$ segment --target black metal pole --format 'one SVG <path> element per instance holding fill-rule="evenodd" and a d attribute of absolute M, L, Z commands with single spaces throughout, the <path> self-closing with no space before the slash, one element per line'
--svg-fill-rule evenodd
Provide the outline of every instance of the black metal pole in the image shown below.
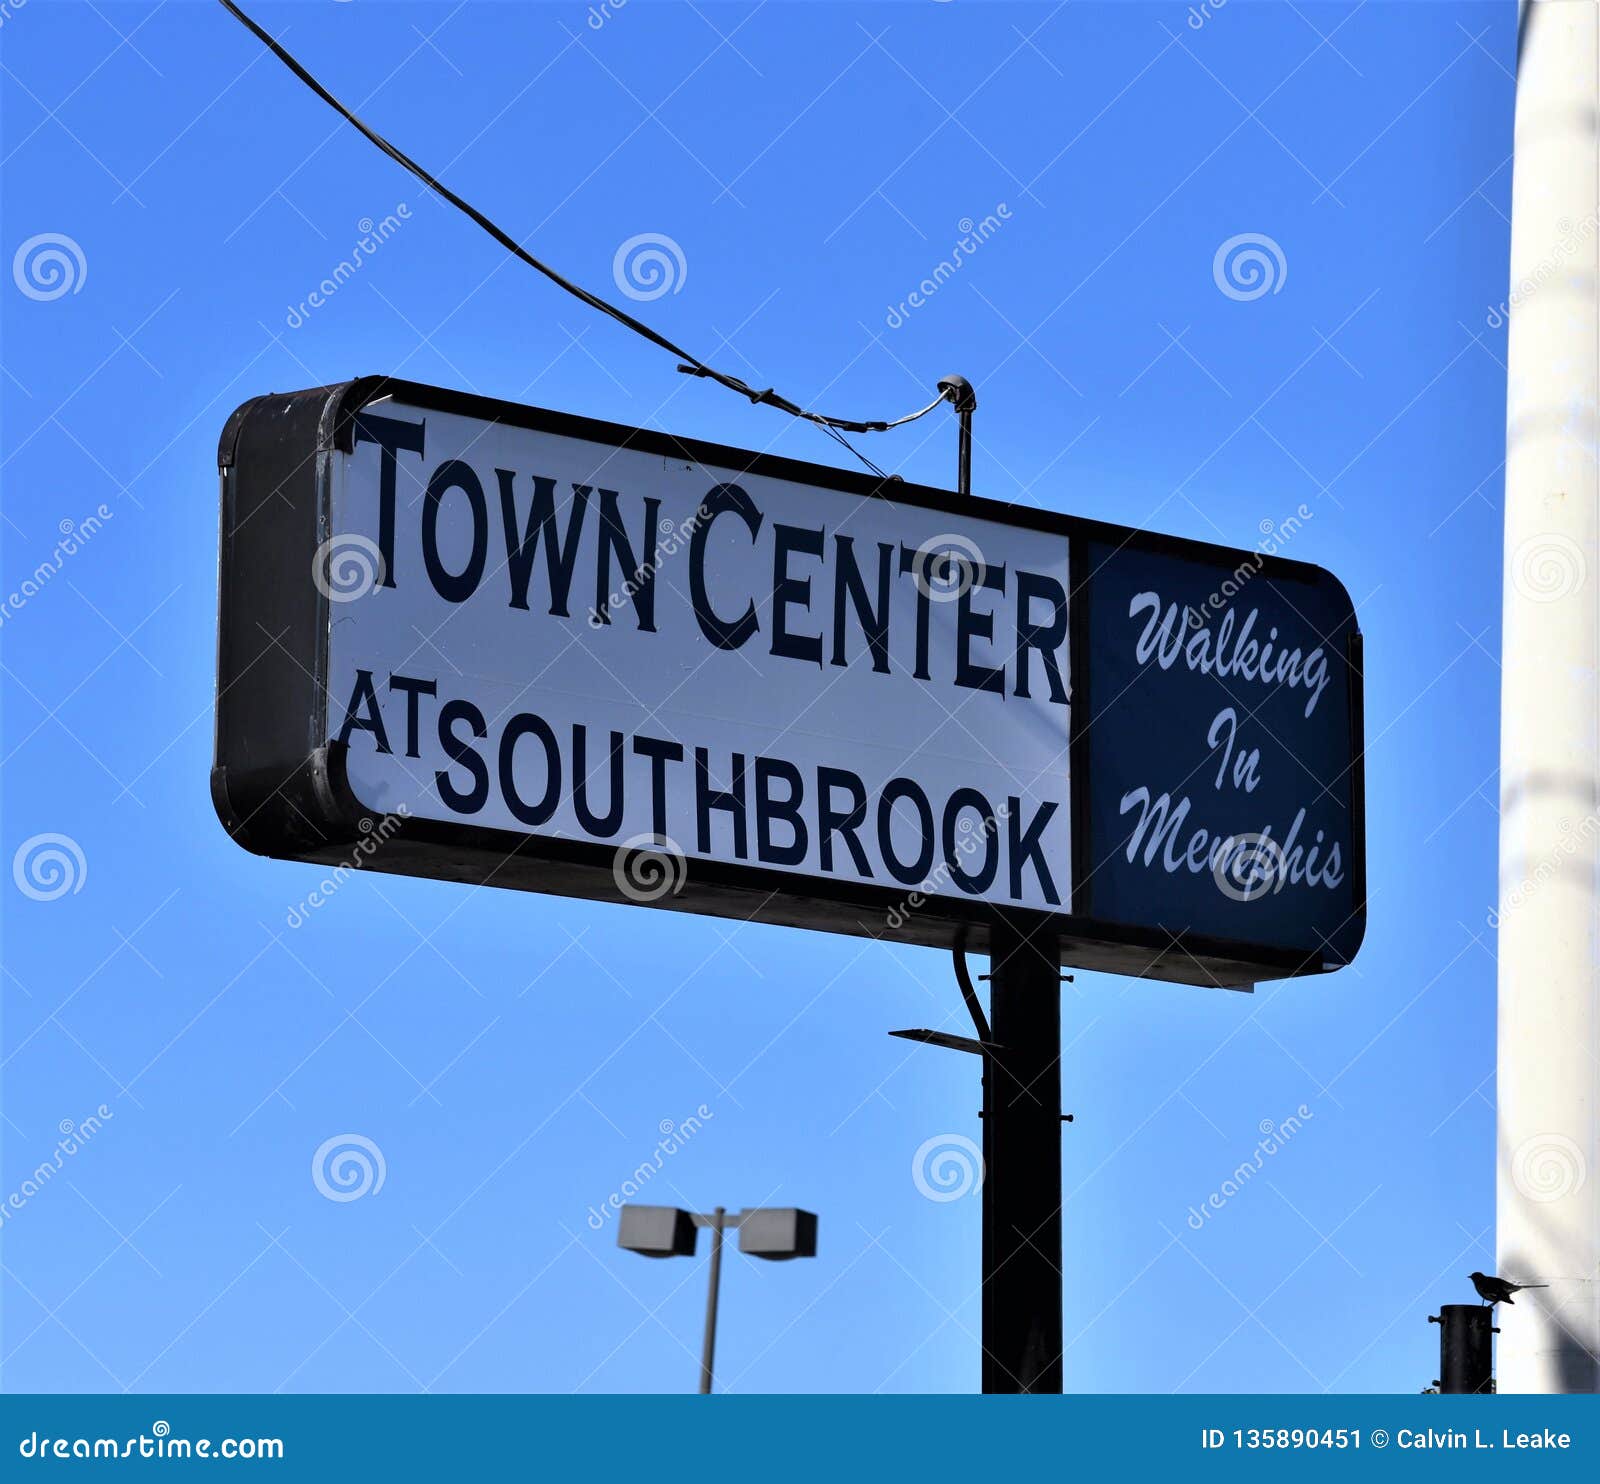
<path fill-rule="evenodd" d="M 990 999 L 983 1085 L 984 1162 L 983 1211 L 982 1389 L 986 1393 L 1061 1393 L 1064 1319 L 1062 1314 L 1060 1004 L 1059 940 L 1053 933 L 1026 934 L 1005 923 L 990 930 Z M 939 382 L 958 417 L 958 492 L 971 495 L 975 391 L 965 378 L 949 375 Z M 973 1011 L 981 1037 L 986 1034 L 978 1011 Z"/>
<path fill-rule="evenodd" d="M 713 1216 L 713 1233 L 710 1259 L 709 1284 L 699 1390 L 702 1395 L 711 1394 L 718 1308 L 725 1208 L 717 1207 Z"/>
<path fill-rule="evenodd" d="M 982 1388 L 985 1393 L 1061 1393 L 1063 1376 L 1060 968 L 1058 939 L 1052 934 L 1026 935 L 1007 925 L 990 930 L 990 1021 L 995 1049 L 985 1058 L 983 1227 Z"/>
<path fill-rule="evenodd" d="M 1499 1332 L 1493 1324 L 1493 1307 L 1473 1304 L 1442 1305 L 1439 1316 L 1430 1316 L 1430 1322 L 1440 1324 L 1440 1370 L 1436 1384 L 1441 1393 L 1477 1395 L 1494 1393 L 1495 1387 L 1492 1368 L 1492 1334 Z"/>

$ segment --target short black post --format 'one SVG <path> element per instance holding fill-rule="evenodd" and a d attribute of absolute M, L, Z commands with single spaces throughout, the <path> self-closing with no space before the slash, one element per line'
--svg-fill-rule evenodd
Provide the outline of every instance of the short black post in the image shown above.
<path fill-rule="evenodd" d="M 1438 1385 L 1441 1394 L 1489 1394 L 1495 1389 L 1492 1377 L 1492 1335 L 1497 1332 L 1493 1324 L 1493 1308 L 1485 1304 L 1442 1305 L 1438 1316 L 1430 1316 L 1430 1322 L 1440 1324 L 1440 1365 Z"/>
<path fill-rule="evenodd" d="M 1063 1373 L 1061 1169 L 1060 976 L 1058 939 L 1052 934 L 1027 935 L 1006 925 L 990 931 L 990 1026 L 995 1049 L 985 1058 L 983 1230 L 982 1388 L 985 1393 L 1061 1393 Z"/>
<path fill-rule="evenodd" d="M 937 387 L 951 403 L 958 416 L 958 492 L 963 495 L 971 495 L 972 442 L 972 419 L 977 405 L 975 392 L 966 378 L 952 375 L 942 378 Z"/>

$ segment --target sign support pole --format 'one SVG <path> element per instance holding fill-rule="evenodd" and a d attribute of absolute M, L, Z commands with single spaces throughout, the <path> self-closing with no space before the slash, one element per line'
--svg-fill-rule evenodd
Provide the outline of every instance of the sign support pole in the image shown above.
<path fill-rule="evenodd" d="M 980 1041 L 960 1046 L 983 1055 L 982 1389 L 985 1394 L 1062 1392 L 1062 1224 L 1059 943 L 1053 934 L 1023 935 L 1008 924 L 990 929 L 990 1016 L 984 1018 L 957 952 L 958 974 Z M 958 417 L 958 492 L 970 496 L 975 392 L 966 378 L 951 375 L 939 382 Z"/>
<path fill-rule="evenodd" d="M 992 1045 L 984 1058 L 982 1388 L 985 1393 L 1061 1393 L 1063 1385 L 1061 1104 L 1059 944 L 1054 934 L 1025 935 L 1008 926 L 990 929 L 990 1017 Z"/>

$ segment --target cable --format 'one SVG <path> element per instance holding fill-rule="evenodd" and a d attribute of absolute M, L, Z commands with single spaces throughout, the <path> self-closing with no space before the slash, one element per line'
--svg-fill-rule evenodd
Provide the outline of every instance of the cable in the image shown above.
<path fill-rule="evenodd" d="M 739 378 L 713 368 L 633 316 L 573 282 L 523 248 L 500 227 L 360 119 L 313 76 L 289 51 L 230 0 L 219 2 L 313 92 L 372 143 L 447 202 L 461 211 L 511 254 L 584 303 L 614 319 L 658 347 L 679 358 L 679 372 L 708 379 L 749 399 L 753 404 L 771 406 L 794 417 L 821 426 L 880 477 L 886 477 L 881 469 L 854 449 L 840 434 L 844 431 L 860 433 L 886 431 L 916 421 L 950 398 L 942 387 L 938 396 L 924 407 L 893 420 L 862 421 L 832 417 L 803 408 L 770 388 L 758 391 Z"/>
<path fill-rule="evenodd" d="M 952 951 L 954 969 L 960 991 L 972 1019 L 980 1041 L 986 1043 L 992 1041 L 992 1031 L 971 979 L 966 959 L 967 930 L 964 926 L 958 932 Z"/>
<path fill-rule="evenodd" d="M 883 480 L 899 479 L 899 476 L 889 474 L 856 448 L 843 434 L 834 427 L 823 425 L 820 430 L 836 441 L 873 473 Z"/>

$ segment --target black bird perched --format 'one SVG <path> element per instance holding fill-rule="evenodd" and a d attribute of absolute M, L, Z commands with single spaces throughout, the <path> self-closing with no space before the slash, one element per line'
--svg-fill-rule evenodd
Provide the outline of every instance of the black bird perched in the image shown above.
<path fill-rule="evenodd" d="M 1475 1271 L 1469 1275 L 1477 1294 L 1492 1306 L 1500 1302 L 1514 1304 L 1513 1294 L 1526 1289 L 1547 1288 L 1549 1284 L 1518 1284 L 1494 1276 Z"/>

